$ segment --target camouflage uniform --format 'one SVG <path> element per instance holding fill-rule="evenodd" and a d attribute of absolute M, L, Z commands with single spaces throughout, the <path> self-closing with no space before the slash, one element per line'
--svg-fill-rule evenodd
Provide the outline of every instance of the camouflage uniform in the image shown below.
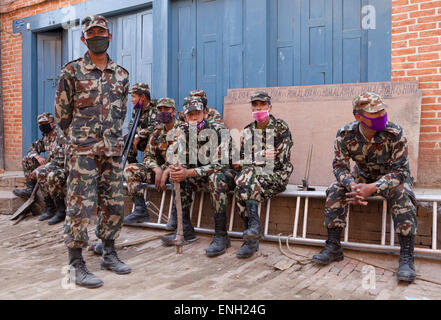
<path fill-rule="evenodd" d="M 142 183 L 154 184 L 155 180 L 155 176 L 152 168 L 159 167 L 163 170 L 167 169 L 166 156 L 167 150 L 172 141 L 167 141 L 167 134 L 174 136 L 174 133 L 166 131 L 165 124 L 159 122 L 151 134 L 144 153 L 143 163 L 141 164 L 135 163 L 127 165 L 124 171 L 125 178 L 127 182 L 128 191 L 128 195 L 132 197 L 143 197 L 143 192 L 137 187 Z M 158 100 L 158 107 L 163 105 L 175 108 L 175 103 L 172 99 L 166 98 Z M 174 125 L 171 130 L 176 130 L 180 127 L 181 123 L 179 120 L 175 119 Z"/>
<path fill-rule="evenodd" d="M 293 166 L 290 160 L 290 151 L 293 144 L 291 133 L 286 122 L 271 115 L 269 122 L 264 130 L 260 130 L 256 128 L 256 120 L 245 127 L 245 130 L 249 129 L 251 132 L 251 136 L 245 136 L 241 143 L 241 147 L 240 154 L 242 159 L 244 156 L 246 143 L 249 143 L 251 150 L 247 150 L 247 154 L 253 155 L 249 164 L 244 163 L 242 170 L 236 177 L 235 181 L 237 186 L 235 194 L 237 201 L 237 207 L 242 218 L 246 217 L 247 213 L 245 202 L 248 200 L 254 200 L 258 202 L 262 202 L 266 199 L 270 198 L 281 192 L 285 191 L 289 178 L 293 171 Z M 266 149 L 267 140 L 271 131 L 267 130 L 274 130 L 274 143 L 273 148 L 277 153 L 274 162 L 274 167 L 273 171 L 266 174 L 260 170 L 265 163 L 255 158 L 259 150 L 261 157 Z M 256 138 L 255 132 L 261 132 L 262 140 L 261 148 L 259 148 L 255 141 L 244 140 Z"/>
<path fill-rule="evenodd" d="M 29 155 L 32 157 L 43 152 L 48 152 L 48 163 L 44 166 L 37 168 L 35 172 L 40 189 L 45 198 L 51 197 L 55 200 L 64 199 L 64 189 L 66 178 L 64 166 L 65 156 L 65 150 L 66 140 L 63 133 L 59 127 L 54 127 L 53 132 L 49 135 L 44 135 L 42 139 L 33 144 L 32 148 L 34 151 Z M 43 113 L 38 116 L 37 120 L 39 124 L 43 122 L 50 122 L 54 121 L 53 115 L 49 113 Z"/>
<path fill-rule="evenodd" d="M 149 104 L 146 108 L 142 110 L 136 131 L 135 138 L 139 139 L 137 150 L 141 151 L 145 149 L 149 138 L 150 133 L 154 130 L 156 124 L 157 110 L 155 101 L 151 100 Z M 144 92 L 149 92 L 150 90 L 148 84 L 144 83 L 136 83 L 128 93 L 137 93 L 140 95 Z M 138 152 L 131 148 L 128 155 L 128 163 L 137 163 L 136 157 Z M 131 120 L 128 127 L 129 133 L 132 128 L 136 113 L 136 109 L 133 109 Z"/>
<path fill-rule="evenodd" d="M 210 154 L 210 159 L 208 164 L 202 164 L 198 156 L 197 164 L 190 164 L 190 158 L 189 149 L 194 147 L 189 146 L 190 132 L 190 127 L 188 123 L 182 123 L 177 133 L 178 138 L 176 142 L 181 139 L 185 139 L 187 147 L 184 154 L 180 154 L 179 158 L 186 161 L 182 161 L 181 165 L 188 169 L 195 169 L 195 176 L 187 179 L 181 182 L 181 196 L 182 208 L 190 208 L 192 201 L 192 191 L 209 191 L 212 205 L 215 212 L 225 212 L 227 204 L 227 194 L 229 190 L 234 190 L 234 180 L 235 172 L 230 166 L 230 164 L 223 164 L 221 160 L 223 151 L 228 151 L 225 146 L 226 141 L 221 141 L 221 130 L 228 130 L 223 124 L 215 121 L 209 120 L 205 118 L 203 127 L 199 130 L 211 129 L 217 134 L 218 142 L 218 148 L 216 154 Z M 200 99 L 192 99 L 183 111 L 199 110 L 203 111 L 203 105 Z M 210 142 L 210 138 L 202 141 L 197 140 L 197 145 L 193 151 L 197 150 L 200 151 L 204 146 Z"/>
<path fill-rule="evenodd" d="M 95 65 L 87 52 L 84 57 L 71 62 L 64 66 L 61 72 L 58 83 L 55 106 L 56 119 L 69 141 L 68 147 L 69 153 L 68 166 L 69 174 L 67 184 L 67 207 L 65 227 L 65 243 L 70 248 L 78 248 L 85 247 L 88 242 L 87 228 L 94 205 L 98 202 L 100 207 L 96 234 L 98 238 L 105 240 L 113 240 L 118 237 L 122 224 L 124 212 L 123 191 L 122 150 L 124 142 L 122 134 L 122 127 L 127 111 L 127 103 L 129 88 L 129 75 L 127 71 L 109 58 L 106 68 L 102 71 Z M 101 17 L 101 22 L 106 19 Z"/>
<path fill-rule="evenodd" d="M 409 234 L 415 235 L 417 230 L 416 209 L 416 199 L 412 190 L 413 180 L 409 169 L 407 140 L 401 127 L 395 123 L 388 122 L 384 131 L 377 131 L 371 141 L 367 141 L 360 129 L 359 121 L 354 121 L 338 130 L 334 145 L 335 155 L 333 162 L 334 174 L 337 180 L 326 190 L 327 197 L 325 207 L 325 224 L 328 228 L 345 227 L 348 207 L 345 202 L 347 192 L 351 192 L 350 183 L 375 183 L 377 191 L 372 196 L 379 195 L 387 199 L 388 205 L 392 212 L 395 230 L 405 236 Z M 372 107 L 362 109 L 371 113 L 377 112 L 375 101 L 382 101 L 376 95 L 369 93 L 367 97 L 359 96 L 354 101 L 354 109 L 369 103 Z M 356 163 L 353 172 L 350 171 L 350 158 Z M 366 99 L 366 103 L 361 100 Z"/>

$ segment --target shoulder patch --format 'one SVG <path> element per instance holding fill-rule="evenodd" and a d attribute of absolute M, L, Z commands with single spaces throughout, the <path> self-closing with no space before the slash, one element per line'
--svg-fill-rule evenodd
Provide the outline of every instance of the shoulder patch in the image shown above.
<path fill-rule="evenodd" d="M 338 129 L 337 133 L 337 137 L 346 132 L 355 131 L 358 125 L 358 121 L 354 121 L 352 122 L 347 124 L 339 129 Z"/>
<path fill-rule="evenodd" d="M 402 127 L 397 124 L 390 122 L 388 122 L 386 126 L 385 132 L 391 133 L 396 136 L 399 136 L 403 131 Z"/>

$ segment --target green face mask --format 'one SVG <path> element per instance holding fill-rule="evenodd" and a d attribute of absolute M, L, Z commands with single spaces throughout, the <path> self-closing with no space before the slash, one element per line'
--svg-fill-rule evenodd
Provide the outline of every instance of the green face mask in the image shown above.
<path fill-rule="evenodd" d="M 98 36 L 88 39 L 86 39 L 87 45 L 90 51 L 95 54 L 100 54 L 106 52 L 109 46 L 110 41 L 108 36 L 102 37 L 104 36 Z"/>

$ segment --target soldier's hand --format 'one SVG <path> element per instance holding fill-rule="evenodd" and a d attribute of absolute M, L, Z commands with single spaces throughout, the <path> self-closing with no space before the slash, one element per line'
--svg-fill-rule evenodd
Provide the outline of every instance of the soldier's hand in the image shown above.
<path fill-rule="evenodd" d="M 158 192 L 160 192 L 161 188 L 161 183 L 163 172 L 161 168 L 157 167 L 153 169 L 153 170 L 155 174 L 155 187 Z"/>
<path fill-rule="evenodd" d="M 187 177 L 187 170 L 184 168 L 179 164 L 177 164 L 179 165 L 171 166 L 171 172 L 170 177 L 172 181 L 180 183 L 180 182 L 184 181 Z"/>
<path fill-rule="evenodd" d="M 133 146 L 132 147 L 134 151 L 137 151 L 137 146 L 139 142 L 139 138 L 134 138 L 133 142 Z"/>
<path fill-rule="evenodd" d="M 367 203 L 366 199 L 376 191 L 376 187 L 375 184 L 366 184 L 363 183 L 359 184 L 351 184 L 351 188 L 352 192 L 345 194 L 350 198 L 346 199 L 346 201 L 351 204 L 356 204 L 367 205 Z"/>
<path fill-rule="evenodd" d="M 167 190 L 166 189 L 166 182 L 168 178 L 170 173 L 170 169 L 165 169 L 167 170 L 164 170 L 162 175 L 161 182 L 160 186 L 163 191 Z"/>

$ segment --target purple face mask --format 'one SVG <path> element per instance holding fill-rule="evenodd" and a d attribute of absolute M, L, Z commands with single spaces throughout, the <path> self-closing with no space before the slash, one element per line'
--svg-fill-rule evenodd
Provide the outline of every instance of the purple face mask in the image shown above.
<path fill-rule="evenodd" d="M 157 115 L 157 121 L 161 122 L 162 123 L 170 123 L 172 121 L 173 117 L 173 113 L 171 112 L 159 112 Z"/>
<path fill-rule="evenodd" d="M 388 120 L 387 113 L 383 116 L 378 118 L 374 118 L 374 119 L 366 117 L 360 114 L 360 116 L 371 121 L 371 126 L 369 126 L 364 123 L 362 124 L 369 128 L 376 131 L 384 131 Z"/>

